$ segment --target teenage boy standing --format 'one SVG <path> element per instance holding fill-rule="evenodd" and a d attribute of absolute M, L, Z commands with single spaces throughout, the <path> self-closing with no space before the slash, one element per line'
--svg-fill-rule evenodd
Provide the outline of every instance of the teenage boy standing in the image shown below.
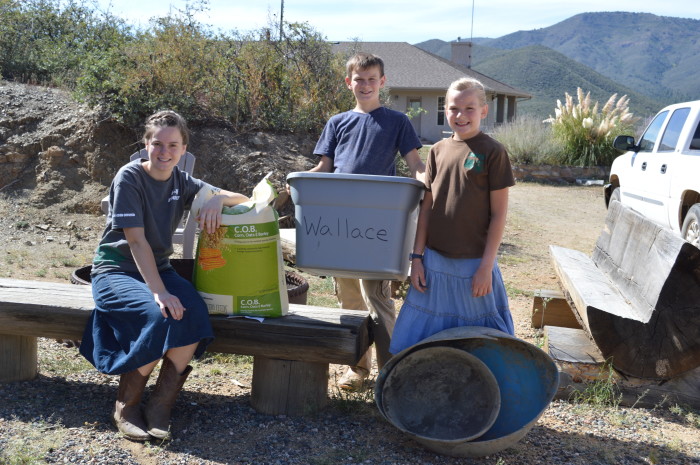
<path fill-rule="evenodd" d="M 314 150 L 314 154 L 321 156 L 320 163 L 310 171 L 394 176 L 396 173 L 395 158 L 397 151 L 404 157 L 413 177 L 423 182 L 425 167 L 418 154 L 421 143 L 406 114 L 382 106 L 380 102 L 380 89 L 384 87 L 386 80 L 383 61 L 379 57 L 366 53 L 358 53 L 347 62 L 346 84 L 353 93 L 356 103 L 355 109 L 332 116 L 327 123 Z M 378 369 L 381 369 L 391 356 L 388 350 L 396 316 L 391 294 L 390 281 L 380 280 L 345 278 L 335 278 L 336 292 L 341 308 L 361 310 L 369 310 L 372 317 Z M 342 389 L 353 390 L 361 387 L 371 368 L 371 350 L 367 351 L 356 367 L 350 367 L 338 383 Z"/>

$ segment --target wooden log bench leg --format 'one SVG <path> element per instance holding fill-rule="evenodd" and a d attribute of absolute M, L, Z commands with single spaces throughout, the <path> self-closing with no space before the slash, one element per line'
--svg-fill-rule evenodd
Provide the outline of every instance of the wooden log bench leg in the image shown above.
<path fill-rule="evenodd" d="M 297 416 L 315 413 L 328 403 L 328 391 L 329 363 L 308 362 L 268 358 L 263 356 L 254 356 L 251 396 L 251 406 L 259 412 L 274 415 L 283 415 Z"/>
<path fill-rule="evenodd" d="M 544 289 L 539 289 L 534 292 L 531 322 L 532 328 L 541 328 L 547 326 L 553 326 L 571 328 L 582 328 L 563 293 L 559 291 Z"/>
<path fill-rule="evenodd" d="M 30 380 L 36 377 L 38 373 L 37 337 L 0 334 L 0 382 L 10 382 Z"/>

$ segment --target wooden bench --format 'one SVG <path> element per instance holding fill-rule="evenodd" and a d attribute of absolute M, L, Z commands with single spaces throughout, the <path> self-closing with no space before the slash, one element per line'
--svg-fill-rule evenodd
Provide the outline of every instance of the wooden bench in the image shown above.
<path fill-rule="evenodd" d="M 251 389 L 251 404 L 257 411 L 268 414 L 302 415 L 315 412 L 328 402 L 329 364 L 355 365 L 372 343 L 368 312 L 290 304 L 289 314 L 280 318 L 265 319 L 262 323 L 251 319 L 210 316 L 216 340 L 209 346 L 208 351 L 254 356 L 253 378 Z M 89 315 L 94 306 L 90 286 L 34 281 L 0 279 L 0 383 L 32 379 L 37 375 L 37 337 L 76 340 L 81 339 Z"/>
<path fill-rule="evenodd" d="M 563 292 L 586 332 L 600 351 L 604 359 L 611 360 L 614 367 L 624 374 L 643 379 L 668 380 L 700 366 L 700 250 L 674 234 L 614 200 L 610 205 L 604 228 L 596 244 L 592 257 L 578 251 L 550 245 L 550 252 Z"/>

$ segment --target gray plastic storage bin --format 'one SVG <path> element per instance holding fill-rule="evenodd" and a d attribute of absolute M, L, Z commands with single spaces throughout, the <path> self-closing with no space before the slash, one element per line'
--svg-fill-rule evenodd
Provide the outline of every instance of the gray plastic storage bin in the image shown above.
<path fill-rule="evenodd" d="M 418 207 L 424 188 L 423 182 L 404 177 L 307 172 L 297 172 L 287 175 L 295 210 L 296 246 L 296 265 L 301 269 L 312 274 L 354 278 L 405 280 L 408 274 L 409 266 L 408 256 L 412 249 L 415 235 Z"/>

